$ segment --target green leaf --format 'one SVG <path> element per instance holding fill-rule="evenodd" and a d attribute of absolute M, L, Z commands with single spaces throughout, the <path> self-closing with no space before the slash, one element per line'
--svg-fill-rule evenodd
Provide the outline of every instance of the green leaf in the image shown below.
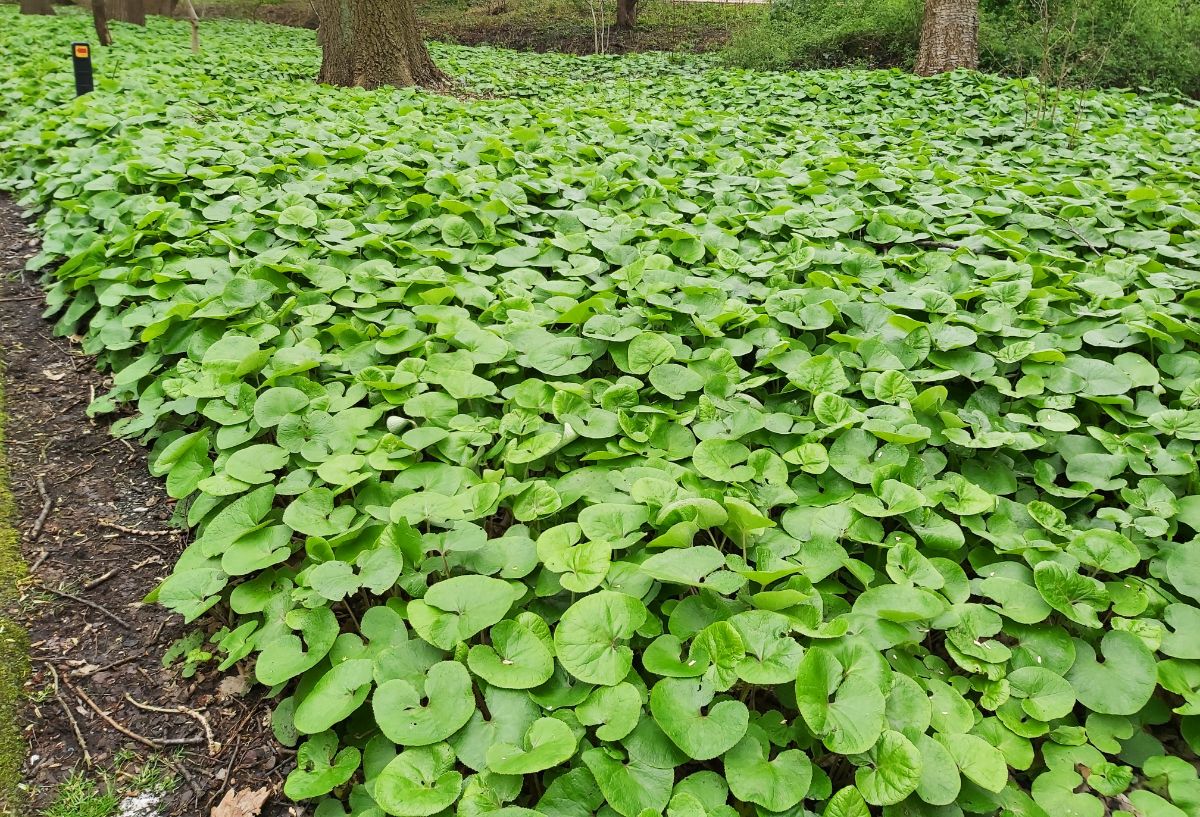
<path fill-rule="evenodd" d="M 454 771 L 455 752 L 446 744 L 440 743 L 435 745 L 409 749 L 400 753 L 383 768 L 375 778 L 373 798 L 386 813 L 400 817 L 428 817 L 447 808 L 457 800 L 462 788 L 463 778 L 460 772 Z"/>
<path fill-rule="evenodd" d="M 567 724 L 555 718 L 543 717 L 534 722 L 525 734 L 520 745 L 499 742 L 487 750 L 487 768 L 500 774 L 526 775 L 545 770 L 565 762 L 574 754 L 576 747 L 575 735 Z"/>
<path fill-rule="evenodd" d="M 643 761 L 623 760 L 604 749 L 591 749 L 582 753 L 582 761 L 591 773 L 609 805 L 623 817 L 639 817 L 647 808 L 655 813 L 663 813 L 670 799 L 674 775 L 672 768 L 657 768 Z"/>
<path fill-rule="evenodd" d="M 644 374 L 649 372 L 657 366 L 667 363 L 675 357 L 675 347 L 662 335 L 650 332 L 641 332 L 630 341 L 627 354 L 629 371 L 634 374 Z"/>
<path fill-rule="evenodd" d="M 1000 750 L 981 738 L 971 734 L 959 733 L 957 734 L 940 734 L 935 737 L 947 749 L 964 776 L 973 783 L 988 791 L 1000 792 L 1008 781 L 1008 767 Z"/>
<path fill-rule="evenodd" d="M 870 749 L 864 757 L 866 764 L 855 771 L 855 785 L 866 802 L 878 806 L 891 805 L 902 801 L 916 790 L 922 776 L 922 755 L 903 734 L 888 729 L 880 737 L 879 742 Z"/>
<path fill-rule="evenodd" d="M 467 723 L 475 709 L 474 690 L 469 673 L 463 665 L 453 661 L 443 661 L 430 667 L 425 674 L 420 687 L 407 680 L 393 679 L 382 682 L 373 696 L 372 703 L 375 719 L 383 733 L 393 742 L 406 746 L 425 746 L 446 740 Z"/>
<path fill-rule="evenodd" d="M 1030 717 L 1047 722 L 1067 716 L 1073 710 L 1076 700 L 1075 692 L 1070 683 L 1060 676 L 1046 669 L 1038 667 L 1023 667 L 1010 673 L 1007 678 L 1014 696 L 1022 699 L 1021 707 Z"/>
<path fill-rule="evenodd" d="M 630 683 L 623 682 L 614 686 L 596 688 L 584 702 L 575 708 L 575 713 L 581 724 L 597 726 L 596 733 L 597 738 L 607 741 L 617 741 L 627 736 L 637 725 L 642 715 L 642 698 L 637 688 Z"/>
<path fill-rule="evenodd" d="M 926 734 L 917 734 L 914 739 L 921 756 L 921 775 L 915 793 L 923 802 L 938 806 L 948 805 L 954 802 L 961 790 L 961 780 L 954 757 L 942 742 Z"/>
<path fill-rule="evenodd" d="M 656 683 L 651 692 L 650 707 L 655 720 L 666 735 L 691 758 L 698 760 L 706 760 L 720 756 L 740 741 L 748 727 L 749 713 L 744 704 L 736 700 L 723 700 L 713 703 L 714 693 L 702 681 L 680 678 L 664 678 Z"/>
<path fill-rule="evenodd" d="M 373 662 L 366 659 L 354 659 L 336 665 L 319 679 L 312 689 L 300 702 L 295 711 L 294 718 L 295 727 L 300 733 L 309 734 L 324 732 L 350 715 L 364 702 L 372 685 Z"/>
<path fill-rule="evenodd" d="M 553 636 L 555 652 L 563 667 L 573 676 L 584 682 L 612 686 L 623 680 L 633 666 L 633 652 L 625 643 L 644 622 L 648 614 L 644 605 L 636 598 L 612 591 L 600 591 L 579 600 L 564 612 Z"/>
<path fill-rule="evenodd" d="M 870 811 L 862 795 L 857 788 L 850 786 L 838 791 L 829 799 L 822 814 L 825 817 L 868 817 Z"/>
<path fill-rule="evenodd" d="M 735 440 L 721 439 L 707 439 L 697 444 L 692 454 L 693 465 L 700 474 L 710 479 L 721 482 L 741 482 L 754 477 L 754 468 L 745 464 L 750 452 L 748 448 Z"/>
<path fill-rule="evenodd" d="M 285 796 L 297 800 L 314 798 L 328 793 L 347 782 L 359 767 L 361 754 L 357 748 L 349 747 L 337 751 L 338 738 L 331 730 L 311 737 L 301 745 L 297 754 L 296 767 L 287 777 L 284 787 Z"/>
<path fill-rule="evenodd" d="M 1141 557 L 1137 549 L 1129 539 L 1119 533 L 1102 529 L 1093 529 L 1078 533 L 1067 546 L 1067 552 L 1084 564 L 1112 573 L 1121 573 L 1131 569 L 1139 563 Z"/>
<path fill-rule="evenodd" d="M 808 791 L 812 776 L 812 764 L 804 753 L 797 749 L 786 750 L 769 759 L 770 744 L 763 732 L 752 727 L 742 740 L 724 754 L 724 770 L 731 791 L 740 800 L 757 804 L 772 812 L 786 811 L 801 802 Z"/>
<path fill-rule="evenodd" d="M 847 673 L 834 655 L 824 647 L 812 647 L 806 653 L 799 667 L 796 683 L 797 705 L 809 729 L 822 740 L 830 751 L 848 755 L 866 752 L 874 745 L 884 731 L 885 715 L 885 699 L 882 691 L 874 679 L 863 674 Z"/>
<path fill-rule="evenodd" d="M 441 649 L 450 650 L 459 642 L 464 641 L 501 620 L 511 607 L 515 599 L 513 588 L 505 581 L 489 577 L 470 575 L 446 579 L 431 586 L 422 598 L 412 601 L 408 606 L 408 617 L 413 628 L 422 639 Z"/>
<path fill-rule="evenodd" d="M 549 641 L 549 627 L 532 613 L 521 616 L 534 616 L 527 625 L 520 620 L 503 620 L 491 628 L 491 644 L 472 646 L 468 654 L 468 665 L 473 672 L 494 686 L 513 689 L 528 689 L 544 683 L 553 673 L 553 655 Z M 537 635 L 531 627 L 542 631 Z"/>
<path fill-rule="evenodd" d="M 1075 661 L 1066 676 L 1081 704 L 1094 712 L 1113 715 L 1131 715 L 1136 713 L 1150 700 L 1156 685 L 1156 667 L 1153 654 L 1138 636 L 1125 631 L 1111 630 L 1104 635 L 1100 647 L 1104 663 L 1098 662 L 1095 649 L 1086 642 L 1075 639 Z"/>

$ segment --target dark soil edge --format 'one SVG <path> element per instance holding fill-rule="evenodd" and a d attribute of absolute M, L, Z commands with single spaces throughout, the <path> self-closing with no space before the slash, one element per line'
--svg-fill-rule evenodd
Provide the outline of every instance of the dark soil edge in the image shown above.
<path fill-rule="evenodd" d="M 122 796 L 137 794 L 137 771 L 147 764 L 159 764 L 178 782 L 156 806 L 161 815 L 206 815 L 226 791 L 267 786 L 275 795 L 263 815 L 295 814 L 279 794 L 293 754 L 276 743 L 269 728 L 270 703 L 205 663 L 191 679 L 182 677 L 178 667 L 164 668 L 161 659 L 174 642 L 199 628 L 210 636 L 220 625 L 215 616 L 189 626 L 163 609 L 140 602 L 169 572 L 186 541 L 185 533 L 169 528 L 175 506 L 159 481 L 149 476 L 145 450 L 135 443 L 112 438 L 104 421 L 87 417 L 86 406 L 108 386 L 72 338 L 56 338 L 41 314 L 44 302 L 41 284 L 22 268 L 38 245 L 14 203 L 0 197 L 0 357 L 8 418 L 6 447 L 11 486 L 11 550 L 31 566 L 28 577 L 4 574 L 3 527 L 0 531 L 0 591 L 7 588 L 28 635 L 31 664 L 23 693 L 14 697 L 15 716 L 7 719 L 0 692 L 0 722 L 22 728 L 29 752 L 27 760 L 18 742 L 13 763 L 34 814 L 51 804 L 57 787 L 73 773 L 86 772 Z M 149 747 L 120 733 L 105 718 L 154 742 L 184 738 L 196 743 Z M 185 712 L 150 712 L 134 703 L 201 714 L 213 732 L 210 744 L 197 718 Z M 0 690 L 11 673 L 0 653 Z M 0 773 L 4 771 L 3 743 L 0 739 Z M 18 805 L 0 814 L 22 814 Z"/>

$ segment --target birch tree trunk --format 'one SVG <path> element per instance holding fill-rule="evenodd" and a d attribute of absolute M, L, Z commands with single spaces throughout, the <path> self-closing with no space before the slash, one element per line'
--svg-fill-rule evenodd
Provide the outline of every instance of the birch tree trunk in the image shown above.
<path fill-rule="evenodd" d="M 925 0 L 924 14 L 915 73 L 926 76 L 961 68 L 974 68 L 978 67 L 979 51 L 978 37 L 979 25 L 979 0 Z"/>
<path fill-rule="evenodd" d="M 449 81 L 434 64 L 422 40 L 411 0 L 316 0 L 319 21 L 318 40 L 322 50 L 322 62 L 317 81 L 333 85 L 356 86 L 370 89 L 384 86 L 407 86 L 444 87 Z"/>

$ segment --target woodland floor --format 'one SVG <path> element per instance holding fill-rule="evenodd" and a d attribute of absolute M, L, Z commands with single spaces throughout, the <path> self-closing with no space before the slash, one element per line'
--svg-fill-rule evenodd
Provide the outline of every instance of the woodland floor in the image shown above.
<path fill-rule="evenodd" d="M 74 772 L 86 772 L 119 795 L 132 794 L 146 764 L 157 764 L 177 784 L 152 814 L 205 816 L 226 791 L 267 786 L 276 793 L 293 760 L 270 736 L 269 709 L 238 676 L 227 677 L 203 668 L 191 679 L 182 678 L 178 667 L 163 668 L 162 657 L 173 643 L 193 629 L 159 608 L 139 602 L 168 573 L 184 543 L 184 534 L 168 527 L 173 502 L 147 470 L 145 451 L 139 445 L 110 437 L 106 424 L 84 414 L 93 393 L 103 390 L 103 378 L 69 340 L 52 337 L 49 324 L 41 319 L 42 291 L 35 279 L 22 271 L 25 260 L 36 251 L 36 242 L 13 203 L 0 199 L 0 352 L 7 396 L 7 454 L 18 529 L 30 576 L 22 585 L 16 617 L 28 630 L 32 664 L 23 726 L 30 753 L 23 779 L 31 791 L 35 812 L 47 806 L 59 785 Z M 264 808 L 263 815 L 299 814 L 293 807 Z M 117 726 L 144 737 L 141 742 L 119 732 Z M 200 718 L 211 728 L 211 740 L 205 737 Z"/>
<path fill-rule="evenodd" d="M 662 50 L 706 53 L 724 47 L 737 29 L 758 19 L 765 11 L 767 0 L 639 0 L 639 24 L 633 31 L 624 31 L 608 26 L 597 32 L 589 3 L 582 0 L 419 0 L 416 10 L 425 38 L 464 45 L 490 45 L 521 50 L 592 54 L 597 50 L 597 35 L 603 36 L 602 50 L 612 54 Z M 196 0 L 201 17 L 228 16 L 315 29 L 318 22 L 309 0 Z M 615 0 L 596 0 L 603 21 L 615 15 Z"/>

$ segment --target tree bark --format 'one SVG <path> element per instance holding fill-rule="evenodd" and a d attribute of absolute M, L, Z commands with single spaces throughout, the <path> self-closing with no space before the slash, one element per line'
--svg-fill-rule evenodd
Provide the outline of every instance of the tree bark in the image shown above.
<path fill-rule="evenodd" d="M 978 67 L 979 51 L 978 37 L 979 25 L 979 0 L 925 0 L 924 14 L 915 73 L 926 76 L 961 68 L 974 68 Z"/>
<path fill-rule="evenodd" d="M 143 0 L 111 0 L 111 19 L 144 26 L 146 13 Z"/>
<path fill-rule="evenodd" d="M 184 0 L 187 14 L 191 29 L 191 49 L 193 54 L 200 54 L 199 26 L 199 19 L 191 0 Z"/>
<path fill-rule="evenodd" d="M 616 28 L 623 30 L 631 30 L 636 26 L 638 10 L 638 0 L 617 0 L 616 19 Z"/>
<path fill-rule="evenodd" d="M 105 0 L 93 0 L 92 4 L 93 18 L 94 25 L 100 45 L 105 46 L 112 46 L 113 39 L 108 26 L 108 21 Z"/>
<path fill-rule="evenodd" d="M 49 0 L 20 0 L 20 13 L 28 15 L 54 15 L 54 11 Z"/>
<path fill-rule="evenodd" d="M 322 50 L 322 63 L 317 81 L 327 84 L 371 88 L 385 86 L 408 86 L 443 87 L 448 84 L 447 78 L 434 64 L 421 38 L 411 0 L 317 0 L 317 10 L 319 18 L 318 40 Z"/>

